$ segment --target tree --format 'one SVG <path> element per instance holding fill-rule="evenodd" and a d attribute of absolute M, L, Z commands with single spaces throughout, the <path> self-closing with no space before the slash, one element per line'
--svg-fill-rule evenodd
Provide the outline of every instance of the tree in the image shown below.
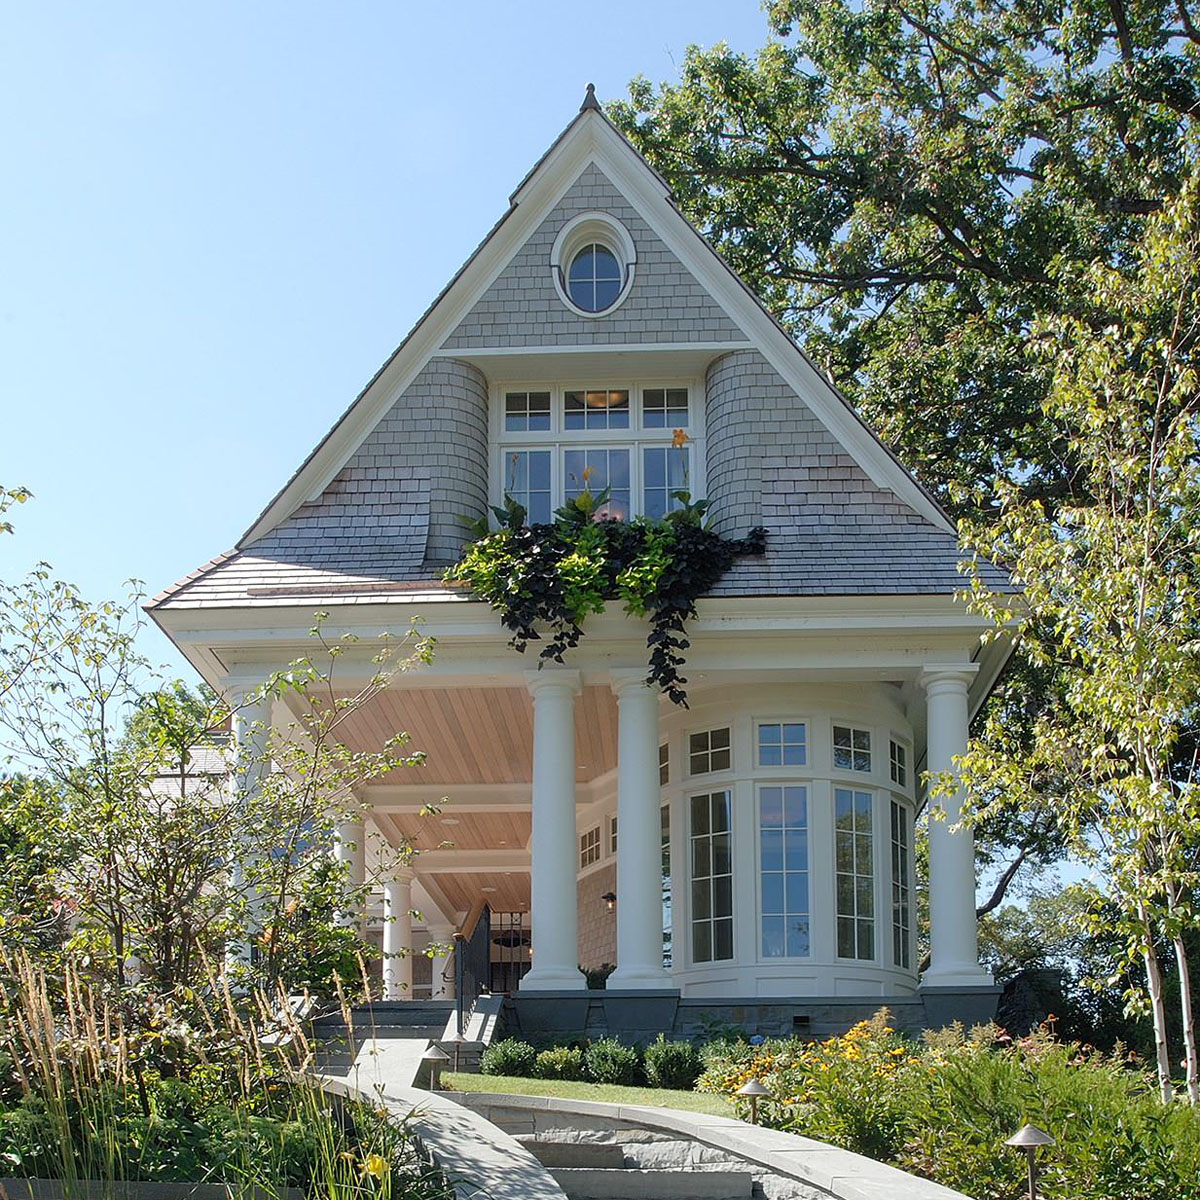
<path fill-rule="evenodd" d="M 964 523 L 965 539 L 978 553 L 1007 566 L 1024 599 L 990 591 L 976 575 L 972 603 L 1016 639 L 1030 662 L 1053 669 L 1062 702 L 1039 713 L 1026 743 L 1013 745 L 995 715 L 964 763 L 965 779 L 976 795 L 998 796 L 1004 805 L 1043 809 L 1041 779 L 1052 777 L 1061 796 L 1054 817 L 1079 854 L 1101 865 L 1112 928 L 1143 966 L 1155 1032 L 1157 1064 L 1164 1101 L 1172 1092 L 1160 941 L 1171 947 L 1179 990 L 1188 1097 L 1200 1101 L 1200 1073 L 1193 1017 L 1187 935 L 1197 924 L 1196 896 L 1200 880 L 1200 785 L 1194 748 L 1200 693 L 1200 467 L 1197 340 L 1200 335 L 1200 186 L 1190 177 L 1175 200 L 1148 224 L 1136 260 L 1124 269 L 1097 263 L 1082 273 L 1081 284 L 1090 303 L 1078 314 L 1049 321 L 1038 329 L 1038 350 L 1053 367 L 1045 405 L 1051 418 L 1068 429 L 1080 485 L 1077 496 L 1052 510 L 1014 485 L 1002 489 L 991 520 Z"/>
<path fill-rule="evenodd" d="M 136 647 L 144 623 L 136 590 L 123 604 L 90 605 L 42 565 L 24 584 L 5 585 L 0 600 L 0 751 L 25 776 L 4 785 L 6 824 L 0 820 L 0 851 L 8 828 L 16 853 L 47 868 L 22 883 L 24 921 L 0 926 L 0 943 L 48 930 L 32 916 L 48 887 L 70 918 L 70 947 L 122 987 L 132 965 L 159 990 L 195 984 L 225 944 L 256 945 L 252 974 L 269 986 L 313 971 L 305 946 L 329 964 L 363 948 L 352 931 L 336 926 L 336 914 L 351 906 L 345 876 L 327 867 L 336 822 L 363 809 L 355 794 L 361 785 L 417 760 L 397 734 L 377 753 L 353 752 L 339 736 L 347 721 L 377 697 L 396 672 L 430 656 L 429 642 L 414 635 L 381 642 L 373 654 L 374 674 L 367 683 L 344 695 L 336 671 L 349 641 L 329 639 L 317 619 L 313 653 L 264 681 L 259 698 L 287 702 L 295 718 L 278 730 L 253 729 L 245 747 L 229 741 L 234 712 L 207 689 L 197 693 L 160 678 Z M 5 882 L 15 900 L 19 878 Z"/>
<path fill-rule="evenodd" d="M 755 56 L 689 48 L 677 85 L 633 81 L 628 101 L 609 105 L 608 113 L 670 183 L 680 205 L 832 375 L 867 419 L 945 502 L 952 483 L 1006 478 L 1046 497 L 1066 494 L 1074 473 L 1067 437 L 1042 406 L 1049 373 L 1026 354 L 1027 333 L 1041 318 L 1078 311 L 1079 265 L 1126 262 L 1148 216 L 1178 190 L 1200 85 L 1200 22 L 1189 0 L 1119 0 L 1066 6 L 1046 0 L 774 0 L 766 5 L 772 38 Z"/>

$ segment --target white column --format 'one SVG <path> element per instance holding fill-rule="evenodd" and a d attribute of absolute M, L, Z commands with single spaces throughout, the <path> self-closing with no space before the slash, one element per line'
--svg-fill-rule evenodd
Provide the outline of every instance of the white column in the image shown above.
<path fill-rule="evenodd" d="M 412 999 L 412 871 L 402 868 L 396 870 L 393 877 L 383 883 L 383 956 L 382 971 L 384 1000 Z"/>
<path fill-rule="evenodd" d="M 226 698 L 231 710 L 231 729 L 234 758 L 232 782 L 243 809 L 253 805 L 259 797 L 263 779 L 270 769 L 267 757 L 271 714 L 270 698 L 250 685 L 234 685 L 229 688 Z M 246 857 L 252 852 L 248 850 L 233 863 L 232 873 L 234 889 L 245 897 L 247 908 L 246 933 L 252 936 L 262 933 L 264 921 L 263 902 L 259 890 L 247 882 L 247 874 L 253 874 L 253 864 Z M 239 939 L 230 942 L 226 949 L 226 965 L 248 966 L 252 958 L 251 939 Z"/>
<path fill-rule="evenodd" d="M 963 796 L 961 785 L 950 795 L 930 797 L 929 846 L 931 965 L 922 978 L 922 986 L 977 986 L 991 984 L 991 976 L 979 965 L 975 891 L 976 887 L 973 830 L 959 825 Z M 968 687 L 976 668 L 970 664 L 952 667 L 926 667 L 921 679 L 927 695 L 927 768 L 932 778 L 944 773 L 958 777 L 954 759 L 966 753 L 969 728 Z"/>
<path fill-rule="evenodd" d="M 438 944 L 443 949 L 431 957 L 431 999 L 451 1000 L 455 998 L 455 981 L 452 969 L 455 928 L 451 925 L 429 924 L 428 929 L 430 944 Z"/>
<path fill-rule="evenodd" d="M 574 700 L 580 689 L 578 671 L 547 669 L 527 675 L 527 685 L 533 696 L 534 721 L 533 738 L 531 865 L 531 930 L 533 946 L 533 967 L 520 982 L 520 991 L 585 990 L 587 981 L 578 968 L 577 883 L 578 852 L 575 783 Z"/>
<path fill-rule="evenodd" d="M 647 688 L 643 671 L 612 671 L 612 687 L 618 698 L 618 839 L 617 864 L 617 968 L 605 985 L 610 989 L 645 989 L 670 987 L 670 979 L 662 966 L 661 821 L 659 807 L 659 698 L 657 689 Z"/>
<path fill-rule="evenodd" d="M 366 849 L 365 825 L 362 815 L 345 815 L 336 825 L 334 852 L 335 859 L 344 866 L 346 873 L 345 880 L 347 887 L 358 893 L 350 908 L 338 915 L 338 920 L 341 925 L 356 927 L 361 933 L 364 922 L 362 889 L 365 883 Z"/>

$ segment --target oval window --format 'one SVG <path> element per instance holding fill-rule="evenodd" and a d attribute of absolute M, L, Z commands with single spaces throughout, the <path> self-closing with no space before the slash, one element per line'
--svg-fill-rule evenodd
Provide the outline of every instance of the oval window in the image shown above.
<path fill-rule="evenodd" d="M 603 311 L 613 306 L 621 294 L 624 281 L 622 269 L 616 256 L 604 244 L 593 242 L 584 246 L 572 259 L 568 273 L 568 294 L 572 302 L 581 310 L 594 313 Z"/>

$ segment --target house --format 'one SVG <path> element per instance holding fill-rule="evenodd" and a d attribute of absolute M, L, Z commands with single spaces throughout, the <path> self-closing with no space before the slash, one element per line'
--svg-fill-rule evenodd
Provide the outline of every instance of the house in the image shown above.
<path fill-rule="evenodd" d="M 390 954 L 469 933 L 483 905 L 491 912 L 491 986 L 515 993 L 526 1022 L 562 1020 L 586 985 L 579 968 L 615 963 L 606 998 L 646 999 L 787 1023 L 849 1020 L 888 1002 L 910 1026 L 989 1014 L 997 991 L 977 960 L 973 834 L 956 826 L 957 797 L 934 800 L 947 818 L 930 822 L 931 965 L 918 976 L 913 828 L 924 774 L 950 771 L 1007 652 L 955 598 L 959 552 L 952 523 L 679 212 L 665 183 L 604 117 L 590 88 L 580 112 L 512 194 L 508 211 L 396 351 L 233 549 L 155 598 L 150 614 L 213 687 L 236 699 L 305 650 L 314 610 L 327 610 L 332 631 L 404 630 L 418 614 L 438 653 L 349 734 L 364 749 L 403 729 L 428 762 L 370 790 L 368 827 L 344 829 L 342 851 L 356 876 L 366 871 L 370 841 L 416 841 L 413 868 L 384 881 L 371 922 Z M 609 490 L 609 514 L 664 513 L 680 486 L 709 499 L 715 529 L 735 537 L 764 525 L 766 553 L 739 560 L 700 604 L 688 654 L 689 708 L 673 704 L 646 686 L 646 624 L 610 604 L 562 667 L 514 652 L 494 611 L 442 577 L 464 548 L 464 523 L 513 495 L 539 521 L 590 481 Z M 427 980 L 411 959 L 386 959 L 388 995 L 449 995 L 454 972 L 438 957 Z M 445 795 L 440 817 L 418 814 Z"/>

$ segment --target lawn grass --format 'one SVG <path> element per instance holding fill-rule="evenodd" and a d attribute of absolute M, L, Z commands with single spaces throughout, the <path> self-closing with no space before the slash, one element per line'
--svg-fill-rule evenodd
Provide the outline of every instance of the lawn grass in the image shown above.
<path fill-rule="evenodd" d="M 663 1107 L 729 1117 L 735 1116 L 729 1103 L 721 1096 L 695 1092 L 568 1081 L 460 1073 L 442 1073 L 443 1088 L 463 1092 L 489 1092 Z"/>

